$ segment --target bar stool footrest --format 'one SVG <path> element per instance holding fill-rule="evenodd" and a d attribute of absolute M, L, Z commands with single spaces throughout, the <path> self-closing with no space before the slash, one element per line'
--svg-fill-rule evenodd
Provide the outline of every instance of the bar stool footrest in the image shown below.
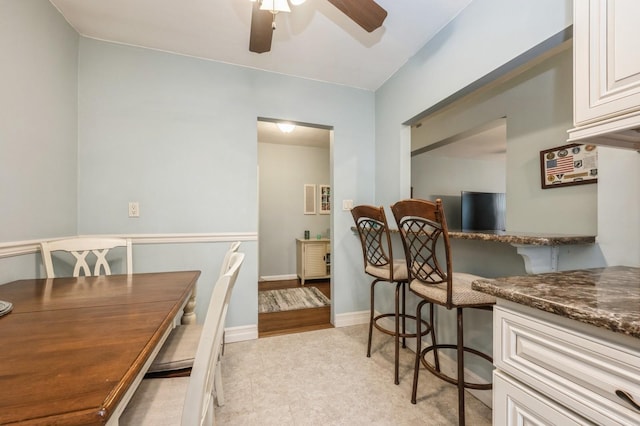
<path fill-rule="evenodd" d="M 437 377 L 449 383 L 456 385 L 458 384 L 458 379 L 450 376 L 444 373 L 438 368 L 426 359 L 426 355 L 430 352 L 441 349 L 450 349 L 457 350 L 457 346 L 453 344 L 437 344 L 425 348 L 421 351 L 420 356 L 422 365 L 429 371 Z M 463 381 L 464 388 L 479 390 L 488 390 L 492 389 L 492 383 L 475 383 Z M 493 360 L 492 356 L 469 347 L 463 347 L 464 351 L 480 357 L 493 364 Z"/>
<path fill-rule="evenodd" d="M 391 336 L 395 336 L 395 330 L 391 330 L 384 327 L 378 323 L 378 321 L 388 317 L 395 319 L 395 313 L 386 313 L 384 314 L 379 314 L 373 318 L 373 324 L 376 329 L 383 333 Z M 431 332 L 431 326 L 426 320 L 422 319 L 421 321 L 423 325 L 421 326 L 427 328 L 421 334 L 421 336 L 425 336 Z M 414 321 L 417 319 L 414 315 L 404 314 L 400 314 L 398 318 L 400 322 L 402 319 Z M 398 336 L 400 338 L 416 338 L 418 333 L 403 333 L 401 330 Z"/>

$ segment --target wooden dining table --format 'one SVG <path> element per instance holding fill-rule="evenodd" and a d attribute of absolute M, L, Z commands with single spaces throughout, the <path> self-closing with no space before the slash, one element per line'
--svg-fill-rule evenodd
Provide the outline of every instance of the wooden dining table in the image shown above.
<path fill-rule="evenodd" d="M 200 271 L 185 271 L 90 277 L 42 279 L 26 279 L 0 285 L 0 299 L 13 303 L 13 311 L 0 318 L 0 424 L 43 425 L 74 425 L 117 424 L 117 420 L 173 326 L 177 318 L 194 293 Z"/>

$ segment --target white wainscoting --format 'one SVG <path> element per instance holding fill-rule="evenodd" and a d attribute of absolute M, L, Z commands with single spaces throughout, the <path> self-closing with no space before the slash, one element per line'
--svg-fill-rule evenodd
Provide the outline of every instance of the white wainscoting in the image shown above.
<path fill-rule="evenodd" d="M 253 232 L 234 233 L 186 233 L 164 234 L 119 234 L 85 235 L 78 235 L 81 237 L 94 237 L 96 236 L 103 237 L 131 238 L 133 244 L 161 244 L 221 242 L 246 241 L 257 241 L 257 233 Z M 40 251 L 40 242 L 72 237 L 74 236 L 64 236 L 66 237 L 47 238 L 32 240 L 5 242 L 0 243 L 0 258 L 10 257 L 36 253 Z"/>
<path fill-rule="evenodd" d="M 43 239 L 41 240 L 29 240 L 25 241 L 5 242 L 0 243 L 0 258 L 4 258 L 23 255 L 32 254 L 36 253 L 40 251 L 40 241 L 47 241 L 50 239 Z"/>

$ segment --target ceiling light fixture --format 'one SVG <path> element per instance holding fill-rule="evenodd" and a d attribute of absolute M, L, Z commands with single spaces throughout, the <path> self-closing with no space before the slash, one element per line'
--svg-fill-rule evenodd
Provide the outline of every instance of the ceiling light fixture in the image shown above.
<path fill-rule="evenodd" d="M 294 124 L 285 122 L 278 122 L 276 124 L 280 130 L 284 133 L 290 133 L 294 130 L 296 126 Z"/>
<path fill-rule="evenodd" d="M 291 10 L 287 0 L 261 0 L 260 10 L 267 10 L 274 14 L 274 15 L 280 12 L 290 12 Z"/>
<path fill-rule="evenodd" d="M 289 13 L 291 10 L 289 5 L 289 1 L 296 6 L 302 4 L 307 0 L 249 0 L 252 2 L 258 1 L 260 5 L 260 10 L 268 11 L 272 13 L 273 17 L 272 22 L 272 30 L 276 30 L 275 17 L 278 13 L 283 12 Z"/>

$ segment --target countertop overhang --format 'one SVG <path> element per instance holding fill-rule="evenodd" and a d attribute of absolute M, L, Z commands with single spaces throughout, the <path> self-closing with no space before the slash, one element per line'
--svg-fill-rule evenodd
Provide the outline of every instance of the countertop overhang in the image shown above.
<path fill-rule="evenodd" d="M 472 285 L 473 289 L 510 301 L 592 325 L 630 336 L 640 338 L 640 267 L 615 266 L 613 267 L 597 268 L 481 280 L 475 281 Z"/>
<path fill-rule="evenodd" d="M 507 231 L 471 231 L 449 230 L 448 234 L 451 239 L 479 240 L 506 243 L 516 245 L 551 246 L 588 244 L 594 244 L 596 237 L 592 235 L 576 235 L 566 234 L 544 233 L 517 232 Z M 390 228 L 390 233 L 399 233 L 398 229 Z M 351 226 L 351 230 L 357 234 L 357 230 L 355 226 Z"/>
<path fill-rule="evenodd" d="M 576 244 L 591 244 L 595 243 L 595 236 L 573 235 L 514 232 L 504 231 L 487 231 L 481 232 L 459 231 L 449 231 L 450 238 L 455 239 L 480 240 L 506 243 L 515 245 L 520 244 L 524 245 L 545 246 L 578 245 Z"/>

